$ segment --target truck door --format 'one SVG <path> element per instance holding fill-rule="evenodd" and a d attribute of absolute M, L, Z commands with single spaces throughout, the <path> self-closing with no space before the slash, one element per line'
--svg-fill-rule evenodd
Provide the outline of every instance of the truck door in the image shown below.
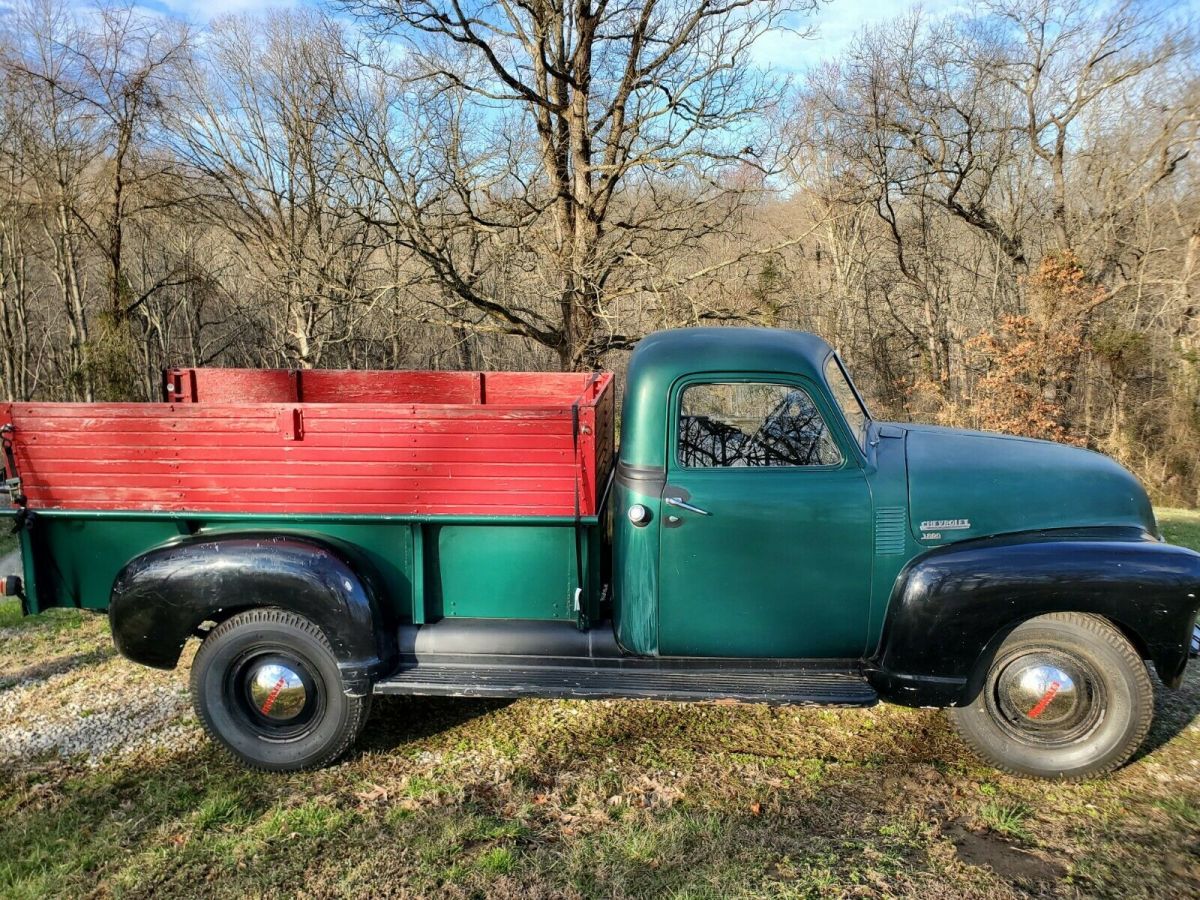
<path fill-rule="evenodd" d="M 820 390 L 800 378 L 694 375 L 676 385 L 671 394 L 667 481 L 660 510 L 659 654 L 680 656 L 845 658 L 861 656 L 866 642 L 870 599 L 872 548 L 870 491 L 856 446 Z"/>

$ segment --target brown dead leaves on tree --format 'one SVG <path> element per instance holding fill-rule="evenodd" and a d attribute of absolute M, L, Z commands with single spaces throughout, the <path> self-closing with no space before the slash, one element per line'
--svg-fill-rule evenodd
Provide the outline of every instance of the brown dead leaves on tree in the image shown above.
<path fill-rule="evenodd" d="M 946 425 L 968 425 L 982 429 L 1081 445 L 1086 441 L 1072 430 L 1069 405 L 1074 380 L 1091 348 L 1088 337 L 1094 311 L 1109 297 L 1105 289 L 1090 281 L 1077 256 L 1070 250 L 1049 253 L 1025 280 L 1028 313 L 1001 317 L 994 329 L 977 334 L 964 344 L 971 367 L 980 373 L 967 400 L 952 402 L 941 385 L 931 382 L 920 384 L 910 395 L 910 409 L 919 406 Z"/>

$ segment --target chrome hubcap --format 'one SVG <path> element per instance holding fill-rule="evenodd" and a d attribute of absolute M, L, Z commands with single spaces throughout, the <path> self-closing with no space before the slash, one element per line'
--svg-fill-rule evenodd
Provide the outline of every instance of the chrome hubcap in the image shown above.
<path fill-rule="evenodd" d="M 298 672 L 278 662 L 270 662 L 257 667 L 249 674 L 248 683 L 250 698 L 257 711 L 270 720 L 283 723 L 294 719 L 304 710 L 307 699 L 307 691 L 303 680 Z"/>
<path fill-rule="evenodd" d="M 1011 710 L 1046 725 L 1059 724 L 1071 718 L 1079 707 L 1080 699 L 1075 680 L 1070 673 L 1058 666 L 1040 662 L 1019 661 L 1007 668 L 1001 677 L 999 686 L 1004 704 Z"/>
<path fill-rule="evenodd" d="M 1090 671 L 1076 660 L 1060 652 L 1048 650 L 1019 655 L 1003 664 L 994 683 L 994 700 L 1003 723 L 1016 735 L 1042 743 L 1064 743 L 1076 740 L 1096 726 L 1103 703 L 1098 696 L 1099 684 Z"/>

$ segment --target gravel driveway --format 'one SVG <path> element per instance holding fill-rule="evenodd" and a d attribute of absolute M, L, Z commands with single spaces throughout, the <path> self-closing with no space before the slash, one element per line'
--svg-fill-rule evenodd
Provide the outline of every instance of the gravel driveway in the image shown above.
<path fill-rule="evenodd" d="M 95 766 L 110 757 L 148 749 L 179 749 L 199 742 L 203 735 L 192 713 L 186 686 L 191 646 L 180 669 L 168 673 L 131 664 L 114 653 L 106 617 L 72 610 L 58 610 L 0 629 L 0 768 L 50 755 L 79 759 Z"/>

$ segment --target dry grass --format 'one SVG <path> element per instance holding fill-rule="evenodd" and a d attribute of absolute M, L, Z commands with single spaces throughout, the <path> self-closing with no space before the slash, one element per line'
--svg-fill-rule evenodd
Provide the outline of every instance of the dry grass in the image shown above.
<path fill-rule="evenodd" d="M 248 774 L 196 735 L 188 712 L 171 721 L 185 739 L 164 750 L 123 744 L 98 765 L 47 753 L 6 762 L 0 772 L 0 894 L 7 896 L 397 896 L 956 897 L 1087 896 L 1138 897 L 1200 895 L 1200 667 L 1193 666 L 1182 692 L 1159 691 L 1156 725 L 1139 759 L 1109 779 L 1065 787 L 1005 777 L 975 762 L 938 713 L 881 706 L 864 712 L 626 702 L 481 701 L 385 699 L 379 702 L 356 756 L 327 771 L 284 776 Z M 0 701 L 13 690 L 28 691 L 20 715 L 50 714 L 72 693 L 108 703 L 142 670 L 102 653 L 108 637 L 103 618 L 51 617 L 0 635 Z M 179 671 L 148 682 L 167 693 L 187 681 Z M 30 685 L 57 678 L 44 696 Z M 28 673 L 35 662 L 54 674 Z"/>

